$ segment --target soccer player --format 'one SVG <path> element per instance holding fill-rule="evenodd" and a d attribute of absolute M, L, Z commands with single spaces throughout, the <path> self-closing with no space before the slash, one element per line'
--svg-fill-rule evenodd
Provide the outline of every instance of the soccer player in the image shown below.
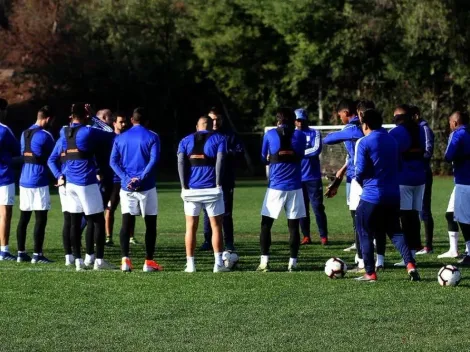
<path fill-rule="evenodd" d="M 104 123 L 107 125 L 105 126 L 112 127 L 113 125 L 113 115 L 111 110 L 109 109 L 102 109 L 104 110 L 100 110 L 96 113 L 96 117 Z"/>
<path fill-rule="evenodd" d="M 306 144 L 304 156 L 301 163 L 302 167 L 302 189 L 306 212 L 306 217 L 300 219 L 300 226 L 303 236 L 302 245 L 311 244 L 310 227 L 310 223 L 309 200 L 315 215 L 316 221 L 320 236 L 321 243 L 324 245 L 328 244 L 327 218 L 325 212 L 325 208 L 323 204 L 323 187 L 322 183 L 319 156 L 322 150 L 322 144 L 321 135 L 319 131 L 308 127 L 308 114 L 306 110 L 302 109 L 296 109 L 295 114 L 296 119 L 295 122 L 296 129 L 302 131 L 306 138 Z"/>
<path fill-rule="evenodd" d="M 421 249 L 420 228 L 420 224 L 419 213 L 422 209 L 423 198 L 426 179 L 426 163 L 424 158 L 425 148 L 425 134 L 424 129 L 413 120 L 411 115 L 412 111 L 408 105 L 398 105 L 394 112 L 394 119 L 397 126 L 389 131 L 390 135 L 395 138 L 399 146 L 400 158 L 400 169 L 398 174 L 400 186 L 400 199 L 401 221 L 405 238 L 414 258 L 416 252 Z M 403 267 L 406 263 L 402 261 L 394 265 Z"/>
<path fill-rule="evenodd" d="M 157 234 L 157 225 L 158 203 L 156 184 L 156 167 L 160 154 L 160 141 L 158 135 L 145 127 L 149 120 L 144 108 L 139 107 L 134 110 L 131 120 L 132 128 L 116 137 L 111 155 L 111 166 L 121 181 L 121 189 L 120 193 L 122 218 L 122 225 L 120 233 L 120 242 L 122 257 L 121 270 L 126 272 L 132 270 L 132 265 L 129 255 L 129 240 L 132 227 L 132 217 L 140 215 L 144 218 L 146 230 L 145 235 L 145 260 L 143 268 L 144 272 L 162 271 L 162 267 L 154 260 L 155 247 Z"/>
<path fill-rule="evenodd" d="M 431 166 L 431 160 L 434 150 L 434 134 L 427 121 L 422 118 L 420 110 L 417 106 L 411 106 L 411 113 L 415 122 L 417 123 L 423 128 L 425 136 L 425 148 L 424 155 L 426 178 L 424 194 L 423 199 L 422 210 L 420 213 L 420 218 L 424 225 L 425 235 L 425 246 L 415 254 L 418 255 L 429 254 L 433 252 L 433 243 L 434 222 L 431 210 L 432 187 L 433 183 L 433 176 Z"/>
<path fill-rule="evenodd" d="M 382 128 L 382 116 L 375 110 L 366 110 L 362 118 L 362 129 L 365 136 L 357 141 L 356 148 L 355 173 L 355 179 L 363 190 L 356 214 L 356 220 L 366 272 L 364 276 L 356 279 L 362 281 L 377 281 L 377 275 L 375 269 L 373 239 L 379 236 L 383 237 L 388 234 L 393 244 L 399 251 L 403 258 L 409 275 L 412 281 L 419 281 L 420 278 L 410 251 L 406 243 L 400 227 L 400 193 L 398 181 L 398 175 L 399 159 L 397 143 L 392 136 L 388 134 L 386 130 Z"/>
<path fill-rule="evenodd" d="M 112 123 L 112 114 L 110 110 L 109 109 L 99 110 L 95 115 L 92 108 L 90 104 L 86 104 L 85 106 L 86 108 L 87 114 L 89 121 L 90 124 L 94 127 L 107 132 L 113 132 Z"/>
<path fill-rule="evenodd" d="M 66 194 L 68 205 L 68 209 L 71 215 L 71 233 L 73 252 L 77 272 L 93 265 L 94 270 L 113 269 L 112 265 L 104 261 L 105 231 L 103 200 L 98 186 L 96 160 L 95 155 L 99 152 L 110 148 L 112 134 L 86 125 L 87 113 L 86 105 L 81 103 L 72 105 L 72 122 L 70 126 L 63 127 L 60 132 L 63 143 L 63 148 L 66 152 L 65 159 L 66 163 L 65 170 L 65 175 L 60 175 L 57 184 L 59 186 L 63 185 L 66 179 Z M 81 255 L 81 225 L 82 212 L 86 217 L 88 222 L 86 238 L 87 251 L 84 262 Z M 94 245 L 96 241 L 96 261 L 95 258 Z"/>
<path fill-rule="evenodd" d="M 184 209 L 186 221 L 186 229 L 185 240 L 187 261 L 185 272 L 191 273 L 196 271 L 194 256 L 196 241 L 196 234 L 199 222 L 199 216 L 202 208 L 206 209 L 212 229 L 212 247 L 214 251 L 215 264 L 213 269 L 214 273 L 231 271 L 223 265 L 222 254 L 223 248 L 222 225 L 223 217 L 225 213 L 222 186 L 222 175 L 227 147 L 226 139 L 220 134 L 212 132 L 212 120 L 208 117 L 199 117 L 196 128 L 197 132 L 184 137 L 179 145 L 177 155 L 179 176 L 182 188 L 182 196 L 184 203 Z"/>
<path fill-rule="evenodd" d="M 304 156 L 307 141 L 305 135 L 302 131 L 294 129 L 293 123 L 295 119 L 295 113 L 289 108 L 279 108 L 276 117 L 278 127 L 269 131 L 264 135 L 261 155 L 264 163 L 269 165 L 269 181 L 261 212 L 262 216 L 260 238 L 261 255 L 260 264 L 256 270 L 261 271 L 269 271 L 269 258 L 271 242 L 271 228 L 281 212 L 284 208 L 288 221 L 290 256 L 288 267 L 288 271 L 295 271 L 297 267 L 297 260 L 300 243 L 299 220 L 306 216 L 302 187 L 302 177 L 301 162 Z"/>
<path fill-rule="evenodd" d="M 449 124 L 452 132 L 450 136 L 447 148 L 444 157 L 446 161 L 452 163 L 454 176 L 455 187 L 454 192 L 454 218 L 461 230 L 466 243 L 466 256 L 458 262 L 463 265 L 470 265 L 470 127 L 469 125 L 470 121 L 468 113 L 456 111 L 449 118 Z M 456 243 L 454 243 L 454 248 L 450 248 L 456 251 Z"/>
<path fill-rule="evenodd" d="M 454 217 L 455 203 L 455 186 L 452 191 L 446 212 L 445 216 L 447 223 L 448 230 L 449 242 L 450 247 L 448 251 L 437 256 L 439 259 L 444 258 L 455 258 L 459 257 L 458 245 L 459 233 L 459 226 Z"/>
<path fill-rule="evenodd" d="M 51 261 L 43 255 L 43 245 L 45 237 L 45 230 L 47 223 L 47 217 L 50 206 L 49 181 L 49 171 L 47 167 L 47 161 L 54 147 L 54 140 L 51 134 L 47 130 L 51 123 L 53 118 L 53 114 L 51 110 L 47 105 L 38 110 L 36 123 L 22 133 L 21 140 L 21 151 L 23 156 L 24 164 L 22 168 L 20 179 L 20 217 L 17 228 L 17 238 L 18 262 L 45 263 L 51 263 Z M 34 250 L 32 259 L 26 252 L 26 237 L 27 227 L 34 211 L 35 215 L 34 238 Z"/>
<path fill-rule="evenodd" d="M 224 125 L 223 117 L 216 108 L 212 108 L 208 115 L 212 119 L 213 125 L 213 130 L 225 137 L 227 144 L 227 153 L 225 159 L 225 171 L 222 178 L 222 187 L 225 211 L 223 219 L 223 232 L 225 248 L 231 251 L 235 251 L 234 242 L 233 205 L 235 182 L 235 176 L 236 162 L 237 160 L 243 152 L 243 147 L 237 135 L 231 130 Z M 204 236 L 205 240 L 201 248 L 203 250 L 207 250 L 212 248 L 211 243 L 212 232 L 209 218 L 206 209 L 204 209 Z"/>
<path fill-rule="evenodd" d="M 13 261 L 17 258 L 9 253 L 9 242 L 12 213 L 15 197 L 15 188 L 14 173 L 12 167 L 12 158 L 20 155 L 20 145 L 10 129 L 10 128 L 0 122 L 0 261 Z M 6 115 L 7 103 L 5 99 L 0 99 L 0 121 L 5 121 Z"/>
<path fill-rule="evenodd" d="M 121 180 L 117 174 L 113 171 L 113 184 L 111 192 L 109 196 L 109 200 L 105 207 L 105 216 L 106 238 L 106 246 L 113 246 L 113 238 L 114 218 L 114 214 L 120 201 Z M 119 135 L 125 131 L 127 127 L 127 119 L 123 113 L 116 113 L 113 117 L 113 122 L 114 132 L 116 136 Z M 134 237 L 135 220 L 135 216 L 131 216 L 130 223 L 131 230 L 130 235 L 130 244 L 138 244 Z"/>

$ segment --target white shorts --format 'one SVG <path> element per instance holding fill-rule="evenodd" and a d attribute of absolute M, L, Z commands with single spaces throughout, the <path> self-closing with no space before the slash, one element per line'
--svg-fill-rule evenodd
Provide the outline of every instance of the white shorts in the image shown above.
<path fill-rule="evenodd" d="M 454 212 L 455 204 L 455 186 L 453 190 L 454 191 L 452 191 L 448 205 L 446 213 L 447 212 Z"/>
<path fill-rule="evenodd" d="M 13 183 L 8 185 L 0 186 L 0 206 L 10 206 L 14 205 L 15 199 L 15 184 Z"/>
<path fill-rule="evenodd" d="M 361 186 L 359 185 L 355 179 L 353 179 L 351 183 L 349 197 L 349 208 L 351 211 L 355 211 L 358 207 L 363 190 Z"/>
<path fill-rule="evenodd" d="M 183 190 L 181 195 L 184 203 L 184 211 L 185 215 L 195 217 L 199 216 L 202 209 L 205 209 L 209 217 L 213 217 L 221 215 L 225 213 L 225 207 L 224 202 L 223 193 L 221 188 L 209 188 L 211 189 L 192 190 Z"/>
<path fill-rule="evenodd" d="M 276 219 L 279 217 L 280 212 L 284 209 L 286 214 L 287 219 L 299 219 L 305 217 L 306 213 L 302 189 L 287 191 L 276 190 L 268 188 L 264 200 L 262 208 L 261 215 L 270 217 Z"/>
<path fill-rule="evenodd" d="M 68 211 L 67 208 L 68 203 L 66 195 L 66 190 L 65 186 L 62 186 L 58 187 L 58 192 L 62 209 L 62 212 L 64 212 Z"/>
<path fill-rule="evenodd" d="M 455 184 L 455 194 L 454 213 L 454 217 L 455 221 L 466 224 L 470 224 L 470 185 L 465 185 Z"/>
<path fill-rule="evenodd" d="M 19 189 L 20 196 L 19 197 L 20 203 L 19 207 L 21 211 L 42 211 L 49 210 L 51 205 L 50 198 L 49 187 L 47 186 L 35 188 L 26 188 L 20 186 Z"/>
<path fill-rule="evenodd" d="M 346 202 L 349 207 L 350 204 L 350 199 L 351 187 L 351 183 L 347 182 L 346 185 Z"/>
<path fill-rule="evenodd" d="M 423 185 L 413 186 L 401 185 L 399 186 L 400 190 L 400 210 L 411 210 L 422 211 L 423 198 L 424 194 L 425 186 L 423 183 Z"/>
<path fill-rule="evenodd" d="M 140 216 L 145 217 L 146 215 L 153 216 L 158 215 L 158 197 L 157 192 L 155 187 L 152 189 L 140 192 L 130 192 L 120 189 L 121 209 L 121 213 L 124 214 L 128 213 L 134 216 Z"/>
<path fill-rule="evenodd" d="M 66 184 L 66 192 L 67 208 L 70 213 L 83 213 L 86 215 L 90 215 L 103 212 L 104 210 L 102 196 L 98 184 L 93 184 L 85 186 L 76 185 L 68 182 Z"/>

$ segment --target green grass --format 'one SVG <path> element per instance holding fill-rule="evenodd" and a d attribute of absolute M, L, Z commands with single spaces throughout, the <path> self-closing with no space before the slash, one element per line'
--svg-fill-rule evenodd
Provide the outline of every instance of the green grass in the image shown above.
<path fill-rule="evenodd" d="M 241 262 L 236 273 L 211 274 L 213 254 L 197 252 L 196 257 L 198 273 L 192 274 L 181 273 L 185 264 L 183 207 L 177 184 L 164 184 L 159 187 L 160 213 L 158 223 L 157 260 L 166 268 L 163 273 L 142 273 L 143 247 L 132 246 L 135 270 L 131 273 L 111 272 L 77 272 L 64 266 L 61 239 L 62 217 L 57 196 L 53 196 L 53 209 L 50 213 L 44 253 L 57 262 L 47 266 L 0 262 L 2 316 L 0 320 L 1 351 L 226 351 L 439 351 L 468 349 L 467 312 L 464 308 L 469 292 L 468 269 L 462 269 L 463 279 L 458 288 L 441 288 L 436 279 L 438 270 L 446 262 L 437 259 L 436 255 L 448 249 L 447 233 L 444 215 L 452 187 L 451 178 L 435 179 L 433 201 L 436 246 L 434 255 L 418 258 L 423 282 L 409 283 L 404 269 L 391 268 L 400 256 L 391 246 L 387 247 L 387 271 L 379 276 L 379 281 L 374 284 L 355 282 L 351 273 L 341 280 L 329 280 L 323 272 L 324 261 L 333 256 L 338 256 L 353 264 L 353 255 L 342 251 L 352 240 L 351 220 L 344 199 L 344 186 L 336 198 L 326 201 L 331 245 L 325 248 L 317 244 L 301 248 L 300 265 L 302 272 L 287 273 L 288 249 L 286 219 L 276 221 L 273 231 L 272 264 L 274 273 L 254 273 L 259 260 L 258 238 L 261 206 L 265 190 L 264 182 L 240 182 L 235 194 L 235 211 L 236 243 Z M 118 246 L 106 251 L 106 258 L 117 265 L 120 259 Z M 15 251 L 15 234 L 18 212 L 15 207 L 11 247 Z M 143 224 L 140 219 L 137 224 L 137 238 L 142 240 Z M 32 225 L 30 225 L 27 248 L 32 249 Z M 118 219 L 116 229 L 121 225 Z"/>

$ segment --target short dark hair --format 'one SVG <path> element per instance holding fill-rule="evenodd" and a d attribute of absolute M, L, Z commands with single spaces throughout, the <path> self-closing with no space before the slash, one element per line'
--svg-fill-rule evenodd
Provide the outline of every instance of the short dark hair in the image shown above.
<path fill-rule="evenodd" d="M 46 105 L 42 107 L 38 110 L 38 118 L 45 119 L 49 117 L 53 117 L 54 115 L 54 113 L 51 108 L 47 105 Z"/>
<path fill-rule="evenodd" d="M 283 123 L 292 123 L 295 119 L 295 114 L 293 109 L 286 107 L 280 107 L 282 108 L 278 108 L 276 112 L 276 118 L 278 122 Z"/>
<path fill-rule="evenodd" d="M 376 130 L 382 127 L 383 121 L 383 120 L 382 116 L 380 112 L 374 109 L 369 109 L 364 112 L 364 114 L 362 118 L 362 123 L 367 125 L 368 126 L 370 130 Z"/>
<path fill-rule="evenodd" d="M 347 110 L 350 115 L 355 114 L 356 110 L 356 105 L 352 100 L 348 99 L 344 99 L 340 101 L 337 106 L 337 112 L 344 111 L 342 110 Z"/>
<path fill-rule="evenodd" d="M 117 118 L 119 117 L 123 117 L 126 121 L 127 119 L 127 118 L 126 114 L 120 111 L 115 112 L 112 116 L 112 120 L 113 122 L 117 122 Z"/>
<path fill-rule="evenodd" d="M 357 108 L 356 108 L 358 112 L 364 112 L 367 110 L 371 109 L 375 109 L 375 105 L 373 101 L 367 100 L 360 100 L 357 105 Z"/>
<path fill-rule="evenodd" d="M 396 106 L 394 110 L 401 110 L 404 112 L 403 113 L 399 115 L 395 115 L 394 121 L 396 124 L 409 123 L 411 120 L 412 116 L 411 112 L 412 110 L 410 105 L 406 104 L 400 104 Z"/>
<path fill-rule="evenodd" d="M 8 104 L 7 100 L 6 100 L 2 98 L 0 98 L 0 111 L 2 110 L 6 110 L 7 106 L 8 108 Z"/>
<path fill-rule="evenodd" d="M 135 122 L 139 123 L 143 123 L 147 121 L 147 114 L 145 108 L 141 107 L 137 107 L 133 112 L 132 118 Z"/>
<path fill-rule="evenodd" d="M 217 115 L 221 114 L 220 113 L 220 109 L 214 106 L 212 106 L 209 110 L 208 114 L 209 113 L 213 113 Z"/>
<path fill-rule="evenodd" d="M 75 117 L 79 118 L 80 119 L 84 119 L 87 115 L 87 111 L 85 107 L 85 103 L 75 103 L 74 105 L 73 103 L 71 110 L 71 114 Z"/>
<path fill-rule="evenodd" d="M 410 112 L 411 116 L 415 116 L 415 115 L 419 117 L 420 117 L 421 113 L 419 107 L 415 105 L 410 105 Z"/>
<path fill-rule="evenodd" d="M 470 118 L 468 113 L 463 111 L 455 111 L 451 116 L 455 115 L 458 123 L 461 125 L 466 125 L 470 123 Z"/>

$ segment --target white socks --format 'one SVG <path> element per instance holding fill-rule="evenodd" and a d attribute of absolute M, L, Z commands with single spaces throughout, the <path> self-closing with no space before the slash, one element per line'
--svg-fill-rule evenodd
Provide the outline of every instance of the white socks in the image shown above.
<path fill-rule="evenodd" d="M 384 255 L 381 255 L 377 254 L 376 265 L 377 266 L 375 267 L 384 266 Z"/>
<path fill-rule="evenodd" d="M 9 252 L 9 246 L 7 245 L 5 246 L 0 246 L 0 250 L 3 252 Z"/>
<path fill-rule="evenodd" d="M 214 252 L 215 264 L 218 266 L 223 266 L 222 253 L 223 252 Z"/>
<path fill-rule="evenodd" d="M 448 231 L 449 237 L 450 251 L 456 253 L 458 252 L 458 246 L 459 232 Z"/>
<path fill-rule="evenodd" d="M 466 248 L 467 256 L 470 256 L 470 241 L 468 241 L 464 244 L 466 244 Z"/>
<path fill-rule="evenodd" d="M 96 259 L 95 262 L 98 266 L 102 265 L 103 263 L 103 259 Z"/>
<path fill-rule="evenodd" d="M 85 257 L 85 262 L 90 263 L 94 262 L 95 258 L 95 256 L 93 255 L 86 254 Z"/>
<path fill-rule="evenodd" d="M 269 256 L 267 255 L 261 255 L 261 257 L 260 264 L 265 265 L 267 264 L 269 260 Z"/>
<path fill-rule="evenodd" d="M 365 267 L 364 262 L 364 260 L 359 258 L 357 258 L 357 262 L 358 266 L 359 269 L 363 269 Z"/>
<path fill-rule="evenodd" d="M 194 257 L 186 257 L 187 261 L 187 267 L 190 268 L 194 268 L 195 266 L 195 261 Z"/>
<path fill-rule="evenodd" d="M 297 258 L 290 258 L 289 261 L 289 267 L 296 267 L 297 265 Z"/>

